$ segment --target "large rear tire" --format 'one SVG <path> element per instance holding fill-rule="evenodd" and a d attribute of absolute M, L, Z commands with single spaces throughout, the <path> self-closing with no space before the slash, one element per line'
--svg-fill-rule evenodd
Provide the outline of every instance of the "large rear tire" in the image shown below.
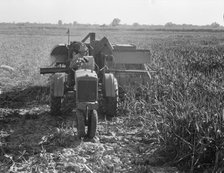
<path fill-rule="evenodd" d="M 88 129 L 87 134 L 88 138 L 92 139 L 93 138 L 95 137 L 97 128 L 98 120 L 98 115 L 96 110 L 92 110 L 92 112 L 91 110 L 88 116 Z"/>
<path fill-rule="evenodd" d="M 54 81 L 52 78 L 50 86 L 50 112 L 52 116 L 56 116 L 61 114 L 61 97 L 55 97 L 54 94 Z"/>
<path fill-rule="evenodd" d="M 106 97 L 105 99 L 106 105 L 105 103 L 106 109 L 106 114 L 108 118 L 111 118 L 117 116 L 118 102 L 118 98 L 117 96 L 115 97 Z"/>
<path fill-rule="evenodd" d="M 85 137 L 85 118 L 82 111 L 81 110 L 77 110 L 76 112 L 77 122 L 77 130 L 78 138 L 80 138 L 80 139 Z"/>
<path fill-rule="evenodd" d="M 117 116 L 118 108 L 119 96 L 118 89 L 116 89 L 115 92 L 115 96 L 113 97 L 107 97 L 105 98 L 106 104 L 106 114 L 108 118 L 111 118 Z"/>
<path fill-rule="evenodd" d="M 106 73 L 104 77 L 104 105 L 105 111 L 107 118 L 111 119 L 111 118 L 116 116 L 117 115 L 118 103 L 119 100 L 118 85 L 117 79 L 115 78 L 113 74 L 109 73 Z"/>

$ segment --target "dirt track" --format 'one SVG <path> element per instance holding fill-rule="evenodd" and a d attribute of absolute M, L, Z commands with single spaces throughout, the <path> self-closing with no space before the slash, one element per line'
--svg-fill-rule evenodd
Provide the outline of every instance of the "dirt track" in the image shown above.
<path fill-rule="evenodd" d="M 155 151 L 157 142 L 153 135 L 149 138 L 145 135 L 143 123 L 141 118 L 128 117 L 116 118 L 112 121 L 100 120 L 97 135 L 98 140 L 95 143 L 77 140 L 76 131 L 76 127 L 75 116 L 68 115 L 64 115 L 60 117 L 53 117 L 49 115 L 49 107 L 45 105 L 24 109 L 8 109 L 4 108 L 0 109 L 1 144 L 0 165 L 0 172 L 54 172 L 140 172 L 173 172 L 177 169 L 152 167 L 165 161 L 160 158 L 153 156 Z"/>

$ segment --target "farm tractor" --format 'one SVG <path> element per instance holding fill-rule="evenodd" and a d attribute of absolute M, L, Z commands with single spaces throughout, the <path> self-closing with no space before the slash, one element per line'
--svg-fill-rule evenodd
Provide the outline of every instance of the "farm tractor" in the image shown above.
<path fill-rule="evenodd" d="M 63 102 L 66 104 L 66 100 L 72 100 L 73 104 L 71 108 L 76 116 L 78 137 L 82 138 L 86 137 L 91 139 L 95 136 L 98 122 L 98 113 L 102 113 L 108 117 L 116 116 L 119 98 L 119 87 L 118 82 L 122 83 L 127 79 L 132 78 L 131 75 L 138 76 L 136 80 L 141 76 L 148 76 L 148 72 L 146 68 L 145 64 L 149 62 L 150 56 L 150 51 L 137 49 L 135 45 L 127 44 L 111 44 L 105 36 L 100 40 L 96 40 L 95 33 L 89 33 L 81 42 L 74 41 L 67 44 L 60 44 L 54 47 L 50 54 L 52 65 L 47 68 L 40 68 L 40 74 L 52 74 L 50 78 L 50 104 L 51 114 L 54 115 L 60 113 Z M 81 48 L 84 46 L 84 54 L 82 54 L 81 58 L 76 59 L 74 68 L 70 66 L 74 59 L 72 55 L 79 53 Z M 129 69 L 138 66 L 139 70 L 135 70 Z M 87 135 L 85 131 L 85 126 L 88 126 Z M 127 73 L 129 77 L 127 78 Z"/>

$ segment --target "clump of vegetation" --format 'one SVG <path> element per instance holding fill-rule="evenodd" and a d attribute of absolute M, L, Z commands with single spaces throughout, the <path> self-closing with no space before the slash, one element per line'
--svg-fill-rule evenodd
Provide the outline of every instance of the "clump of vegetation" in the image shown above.
<path fill-rule="evenodd" d="M 174 49 L 164 48 L 163 45 L 157 45 L 160 51 L 154 51 L 153 56 L 153 63 L 149 65 L 153 69 L 151 85 L 148 88 L 149 99 L 146 105 L 147 107 L 148 119 L 154 116 L 154 131 L 158 132 L 157 136 L 160 146 L 161 155 L 164 159 L 163 162 L 167 164 L 176 166 L 183 170 L 196 171 L 210 170 L 216 172 L 222 172 L 224 163 L 223 157 L 224 153 L 223 143 L 224 141 L 224 115 L 224 111 L 223 68 L 224 63 L 223 58 L 223 49 L 210 48 L 206 49 L 201 47 L 195 48 Z"/>

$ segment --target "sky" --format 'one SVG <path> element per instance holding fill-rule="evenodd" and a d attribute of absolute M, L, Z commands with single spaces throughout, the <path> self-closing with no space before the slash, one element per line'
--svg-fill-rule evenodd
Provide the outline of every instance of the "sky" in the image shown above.
<path fill-rule="evenodd" d="M 0 22 L 25 22 L 48 23 L 56 23 L 61 20 L 65 23 L 73 23 L 74 20 L 79 23 L 92 24 L 110 24 L 114 18 L 119 18 L 122 24 L 132 24 L 136 22 L 140 24 L 155 24 L 153 25 L 164 24 L 171 22 L 177 24 L 182 24 L 205 25 L 216 22 L 224 26 L 224 0 L 0 0 Z"/>

